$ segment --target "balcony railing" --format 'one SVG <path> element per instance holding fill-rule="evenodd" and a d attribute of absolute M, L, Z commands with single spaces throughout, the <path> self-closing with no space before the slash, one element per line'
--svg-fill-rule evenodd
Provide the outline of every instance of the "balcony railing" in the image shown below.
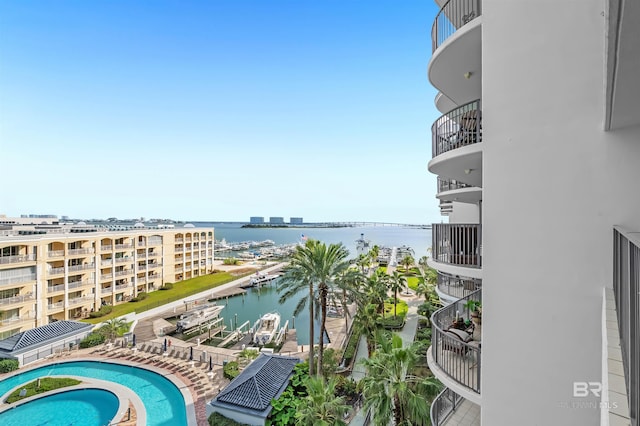
<path fill-rule="evenodd" d="M 88 254 L 92 254 L 96 251 L 92 248 L 82 248 L 80 249 L 69 249 L 67 253 L 69 256 L 80 255 Z"/>
<path fill-rule="evenodd" d="M 127 249 L 133 248 L 133 244 L 116 244 L 115 246 L 116 250 Z"/>
<path fill-rule="evenodd" d="M 27 254 L 25 255 L 20 255 L 6 256 L 0 257 L 0 264 L 22 263 L 24 262 L 35 261 L 36 259 L 36 255 L 34 254 Z"/>
<path fill-rule="evenodd" d="M 132 258 L 126 257 L 119 257 L 117 258 L 116 259 L 116 263 L 132 262 L 133 260 Z"/>
<path fill-rule="evenodd" d="M 64 255 L 64 250 L 51 250 L 47 252 L 47 257 L 51 258 L 52 257 L 63 257 Z"/>
<path fill-rule="evenodd" d="M 184 239 L 182 238 L 176 238 L 175 241 L 175 243 L 183 243 L 184 241 Z"/>
<path fill-rule="evenodd" d="M 100 279 L 103 280 L 111 279 L 113 278 L 113 274 L 111 273 L 107 273 L 105 274 L 101 274 Z"/>
<path fill-rule="evenodd" d="M 147 277 L 143 276 L 144 277 L 137 277 L 137 283 L 139 283 L 137 284 L 144 283 L 147 281 Z"/>
<path fill-rule="evenodd" d="M 458 317 L 470 321 L 470 312 L 464 305 L 469 300 L 482 301 L 482 294 L 479 290 L 437 311 L 431 316 L 432 328 L 432 355 L 435 362 L 451 379 L 474 392 L 480 394 L 481 368 L 481 348 L 479 339 L 465 342 L 448 330 Z"/>
<path fill-rule="evenodd" d="M 101 262 L 101 266 L 111 266 L 113 263 L 113 259 L 109 259 L 107 260 L 102 260 Z"/>
<path fill-rule="evenodd" d="M 432 229 L 432 241 L 433 259 L 439 262 L 466 267 L 480 268 L 482 264 L 481 259 L 481 245 L 482 237 L 480 224 L 433 224 Z"/>
<path fill-rule="evenodd" d="M 60 274 L 64 274 L 65 268 L 63 267 L 55 267 L 49 269 L 48 272 L 51 275 Z"/>
<path fill-rule="evenodd" d="M 35 314 L 31 312 L 30 313 L 19 316 L 14 316 L 6 318 L 0 319 L 0 326 L 5 326 L 11 324 L 15 324 L 33 320 L 35 320 Z"/>
<path fill-rule="evenodd" d="M 86 263 L 88 264 L 78 265 L 72 265 L 68 267 L 69 272 L 81 271 L 84 270 L 93 269 L 95 268 L 95 264 L 91 263 Z"/>
<path fill-rule="evenodd" d="M 47 288 L 47 292 L 50 293 L 61 291 L 64 291 L 65 287 L 64 284 L 61 284 L 59 285 L 48 286 Z"/>
<path fill-rule="evenodd" d="M 57 302 L 48 304 L 48 310 L 51 310 L 63 308 L 64 304 L 63 300 L 59 302 Z"/>
<path fill-rule="evenodd" d="M 449 0 L 440 10 L 435 19 L 432 28 L 432 52 L 434 52 L 440 45 L 460 28 L 472 20 L 481 15 L 481 0 Z"/>
<path fill-rule="evenodd" d="M 432 126 L 432 156 L 434 157 L 457 148 L 482 142 L 481 107 L 479 100 L 475 100 L 452 110 L 443 115 L 434 122 Z"/>
<path fill-rule="evenodd" d="M 69 283 L 68 285 L 68 289 L 72 289 L 82 287 L 91 285 L 95 284 L 95 280 L 91 279 L 87 279 L 89 280 L 84 280 L 76 282 Z"/>
<path fill-rule="evenodd" d="M 131 270 L 122 270 L 120 271 L 116 271 L 115 276 L 119 276 L 130 275 L 134 272 Z"/>
<path fill-rule="evenodd" d="M 0 305 L 8 305 L 12 304 L 21 303 L 32 300 L 34 299 L 33 293 L 26 293 L 28 294 L 4 298 L 0 298 Z"/>
<path fill-rule="evenodd" d="M 449 180 L 438 177 L 437 179 L 438 187 L 438 193 L 454 190 L 472 187 L 472 186 L 453 180 Z"/>
<path fill-rule="evenodd" d="M 159 256 L 159 253 L 155 252 L 150 252 L 146 255 L 149 257 L 155 257 Z"/>
<path fill-rule="evenodd" d="M 116 290 L 117 291 L 126 289 L 132 287 L 132 285 L 130 284 L 120 284 L 122 285 L 117 285 L 115 286 Z"/>
<path fill-rule="evenodd" d="M 102 245 L 101 247 L 101 251 L 109 251 L 109 252 L 113 250 L 113 246 L 111 245 Z"/>
<path fill-rule="evenodd" d="M 9 284 L 13 285 L 15 284 L 19 284 L 36 280 L 36 274 L 26 274 L 20 276 L 5 278 L 0 278 L 0 285 L 5 285 Z"/>
<path fill-rule="evenodd" d="M 101 288 L 101 294 L 111 294 L 113 291 L 113 287 L 107 287 L 105 288 Z"/>
<path fill-rule="evenodd" d="M 71 306 L 83 303 L 90 301 L 92 301 L 95 299 L 93 295 L 88 295 L 90 296 L 84 296 L 71 299 L 68 300 L 68 305 Z"/>
<path fill-rule="evenodd" d="M 482 283 L 481 279 L 456 276 L 440 272 L 438 272 L 438 289 L 444 293 L 456 298 L 462 298 L 477 290 L 481 289 Z"/>
<path fill-rule="evenodd" d="M 433 401 L 430 410 L 430 418 L 432 426 L 443 426 L 449 417 L 464 400 L 465 399 L 449 388 L 445 388 Z"/>
<path fill-rule="evenodd" d="M 631 424 L 635 426 L 639 424 L 640 418 L 640 232 L 633 233 L 621 227 L 614 227 L 614 275 L 613 288 L 615 297 L 620 340 L 620 345 L 625 376 Z"/>

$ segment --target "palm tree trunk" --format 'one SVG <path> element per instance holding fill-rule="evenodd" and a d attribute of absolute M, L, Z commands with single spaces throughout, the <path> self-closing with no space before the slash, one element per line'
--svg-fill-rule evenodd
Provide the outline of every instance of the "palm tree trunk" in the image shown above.
<path fill-rule="evenodd" d="M 309 296 L 309 304 L 310 326 L 309 334 L 310 338 L 309 361 L 309 375 L 313 377 L 314 371 L 314 308 L 313 287 L 313 283 L 310 283 L 309 288 L 310 295 Z"/>
<path fill-rule="evenodd" d="M 402 409 L 398 395 L 394 395 L 394 406 L 393 408 L 395 421 L 395 425 L 399 425 L 402 424 L 403 417 L 402 413 Z"/>
<path fill-rule="evenodd" d="M 320 336 L 319 343 L 318 368 L 317 375 L 323 375 L 323 364 L 324 342 L 325 329 L 326 315 L 326 311 L 327 291 L 326 284 L 322 283 L 320 286 L 321 312 Z"/>
<path fill-rule="evenodd" d="M 397 315 L 397 287 L 394 292 L 394 320 L 396 319 Z"/>

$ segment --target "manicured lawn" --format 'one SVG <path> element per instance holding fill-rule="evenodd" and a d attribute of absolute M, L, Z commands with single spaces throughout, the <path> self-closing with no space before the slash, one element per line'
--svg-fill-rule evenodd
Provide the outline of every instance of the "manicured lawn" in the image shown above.
<path fill-rule="evenodd" d="M 407 277 L 406 278 L 408 287 L 411 289 L 415 291 L 417 288 L 422 279 L 421 277 L 417 276 L 409 276 Z"/>
<path fill-rule="evenodd" d="M 173 284 L 173 288 L 169 290 L 159 290 L 149 293 L 147 298 L 141 301 L 135 302 L 127 302 L 114 306 L 111 313 L 102 317 L 83 320 L 85 322 L 95 324 L 133 312 L 139 313 L 198 293 L 203 291 L 217 287 L 247 275 L 251 275 L 254 272 L 249 272 L 239 275 L 233 275 L 227 272 L 218 272 L 218 273 L 197 277 L 179 282 Z"/>
<path fill-rule="evenodd" d="M 408 306 L 406 302 L 404 301 L 399 300 L 396 307 L 397 311 L 397 317 L 399 317 L 404 318 L 406 315 L 408 311 Z M 394 312 L 394 304 L 392 303 L 385 303 L 385 317 L 388 316 L 393 316 Z"/>
<path fill-rule="evenodd" d="M 40 387 L 38 387 L 37 380 L 29 383 L 26 385 L 22 386 L 11 394 L 6 401 L 8 403 L 12 403 L 25 398 L 38 394 L 65 387 L 76 385 L 81 383 L 81 381 L 69 378 L 50 378 L 44 377 L 40 379 Z M 26 389 L 26 396 L 20 396 L 19 393 L 23 388 Z"/>

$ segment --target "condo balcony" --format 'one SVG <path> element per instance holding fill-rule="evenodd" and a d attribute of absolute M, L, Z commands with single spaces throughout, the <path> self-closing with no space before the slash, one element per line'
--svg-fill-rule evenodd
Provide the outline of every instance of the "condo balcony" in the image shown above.
<path fill-rule="evenodd" d="M 463 104 L 473 99 L 480 98 L 482 88 L 481 81 L 482 61 L 481 0 L 449 0 L 442 6 L 433 23 L 432 30 L 432 55 L 428 68 L 428 74 L 430 82 L 443 94 L 435 101 L 439 107 Z"/>
<path fill-rule="evenodd" d="M 92 286 L 96 283 L 94 279 L 87 279 L 85 280 L 73 282 L 68 283 L 68 288 L 69 290 L 88 286 Z"/>
<path fill-rule="evenodd" d="M 128 257 L 119 257 L 117 258 L 116 259 L 116 263 L 132 262 L 133 260 L 132 258 Z"/>
<path fill-rule="evenodd" d="M 83 303 L 94 301 L 95 297 L 92 295 L 86 295 L 88 296 L 83 296 L 74 298 L 70 298 L 68 301 L 68 306 L 74 306 Z"/>
<path fill-rule="evenodd" d="M 10 316 L 5 318 L 0 318 L 0 327 L 13 326 L 26 322 L 34 321 L 36 318 L 34 312 L 30 312 L 25 314 L 21 315 Z"/>
<path fill-rule="evenodd" d="M 459 184 L 478 187 L 482 187 L 482 127 L 481 104 L 478 99 L 451 110 L 437 119 L 432 126 L 432 157 L 428 165 L 429 171 L 437 175 L 444 181 L 454 181 Z M 467 191 L 461 191 L 462 187 L 457 190 L 461 192 Z"/>
<path fill-rule="evenodd" d="M 482 288 L 482 279 L 477 278 L 463 277 L 457 275 L 453 275 L 441 272 L 438 272 L 436 291 L 443 305 L 448 305 Z"/>
<path fill-rule="evenodd" d="M 65 270 L 65 268 L 63 267 L 53 267 L 48 270 L 48 274 L 51 275 L 55 275 L 64 274 Z"/>
<path fill-rule="evenodd" d="M 430 418 L 432 426 L 481 426 L 480 418 L 481 411 L 478 405 L 466 400 L 451 389 L 445 388 L 433 401 L 430 410 Z"/>
<path fill-rule="evenodd" d="M 101 251 L 105 251 L 110 252 L 113 250 L 113 246 L 111 245 L 103 245 L 100 247 Z"/>
<path fill-rule="evenodd" d="M 28 274 L 28 273 L 22 275 L 11 277 L 0 278 L 0 286 L 10 285 L 14 285 L 27 283 L 36 280 L 36 273 Z"/>
<path fill-rule="evenodd" d="M 67 253 L 68 256 L 74 256 L 90 254 L 94 254 L 95 250 L 92 248 L 82 248 L 80 249 L 69 249 Z"/>
<path fill-rule="evenodd" d="M 482 292 L 478 290 L 437 311 L 431 316 L 432 328 L 432 345 L 427 352 L 427 361 L 432 372 L 443 384 L 465 398 L 477 404 L 481 403 L 480 389 L 481 383 L 481 317 L 474 316 L 475 311 L 470 311 L 467 301 L 482 302 Z"/>
<path fill-rule="evenodd" d="M 116 244 L 115 247 L 116 250 L 129 249 L 133 248 L 133 244 Z"/>
<path fill-rule="evenodd" d="M 120 276 L 131 275 L 133 272 L 133 270 L 129 270 L 125 269 L 126 270 L 116 271 L 115 276 Z"/>
<path fill-rule="evenodd" d="M 5 264 L 23 263 L 28 262 L 35 261 L 36 259 L 36 255 L 34 254 L 24 254 L 26 255 L 22 255 L 4 256 L 0 257 L 0 265 Z"/>
<path fill-rule="evenodd" d="M 476 204 L 482 199 L 482 189 L 474 186 L 457 181 L 454 179 L 447 179 L 439 177 L 437 178 L 438 185 L 436 198 L 440 200 L 442 209 L 442 203 L 451 202 L 458 202 Z"/>
<path fill-rule="evenodd" d="M 94 269 L 96 264 L 92 263 L 84 263 L 86 264 L 78 265 L 72 265 L 68 267 L 69 272 L 73 272 L 87 270 Z"/>
<path fill-rule="evenodd" d="M 0 298 L 0 306 L 5 306 L 19 304 L 31 301 L 34 299 L 33 293 L 30 292 L 23 295 L 18 295 L 11 297 Z"/>
<path fill-rule="evenodd" d="M 111 294 L 113 291 L 114 287 L 110 286 L 111 287 L 105 287 L 101 288 L 101 294 Z"/>
<path fill-rule="evenodd" d="M 51 293 L 62 292 L 66 289 L 65 288 L 64 284 L 60 284 L 58 285 L 51 285 L 47 286 L 47 293 Z"/>
<path fill-rule="evenodd" d="M 482 264 L 481 244 L 482 238 L 481 231 L 482 227 L 481 224 L 432 224 L 432 241 L 433 261 L 438 263 L 469 268 L 481 268 Z M 441 270 L 438 266 L 436 269 Z"/>
<path fill-rule="evenodd" d="M 121 291 L 132 287 L 132 285 L 128 283 L 126 284 L 124 284 L 116 285 L 115 288 L 116 291 Z"/>
<path fill-rule="evenodd" d="M 59 302 L 50 303 L 46 306 L 48 307 L 48 311 L 54 311 L 62 309 L 64 307 L 64 303 L 63 301 L 59 301 Z"/>
<path fill-rule="evenodd" d="M 51 258 L 60 257 L 64 257 L 64 250 L 51 250 L 47 252 L 47 257 Z"/>

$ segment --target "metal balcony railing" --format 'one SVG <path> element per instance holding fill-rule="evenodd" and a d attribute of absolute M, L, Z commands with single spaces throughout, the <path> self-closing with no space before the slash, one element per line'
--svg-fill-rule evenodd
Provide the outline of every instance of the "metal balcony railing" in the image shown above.
<path fill-rule="evenodd" d="M 10 297 L 0 299 L 0 305 L 7 305 L 26 302 L 27 301 L 33 300 L 33 293 L 27 293 L 27 294 Z"/>
<path fill-rule="evenodd" d="M 111 251 L 113 250 L 113 246 L 111 245 L 102 245 L 101 247 L 101 251 Z"/>
<path fill-rule="evenodd" d="M 93 263 L 86 263 L 88 264 L 78 265 L 72 265 L 68 267 L 69 272 L 81 271 L 84 270 L 93 269 L 95 268 L 95 264 Z"/>
<path fill-rule="evenodd" d="M 481 254 L 481 245 L 482 237 L 480 224 L 432 224 L 432 241 L 433 259 L 439 262 L 460 266 L 478 268 L 482 267 Z"/>
<path fill-rule="evenodd" d="M 83 248 L 79 249 L 69 249 L 67 253 L 70 256 L 88 254 L 92 254 L 96 251 L 92 248 Z"/>
<path fill-rule="evenodd" d="M 101 262 L 101 266 L 111 266 L 113 263 L 113 259 L 108 259 L 106 260 L 102 260 Z"/>
<path fill-rule="evenodd" d="M 114 278 L 112 273 L 107 273 L 105 274 L 101 274 L 100 279 L 102 280 L 106 280 Z"/>
<path fill-rule="evenodd" d="M 91 296 L 85 296 L 74 298 L 68 300 L 68 305 L 71 306 L 83 303 L 94 300 L 94 295 L 89 295 Z"/>
<path fill-rule="evenodd" d="M 464 400 L 465 399 L 449 388 L 445 388 L 433 401 L 430 410 L 430 418 L 432 426 L 443 426 L 449 417 Z"/>
<path fill-rule="evenodd" d="M 48 310 L 51 310 L 63 308 L 64 304 L 63 300 L 59 302 L 57 302 L 48 304 Z"/>
<path fill-rule="evenodd" d="M 449 180 L 438 177 L 437 180 L 437 185 L 438 193 L 454 190 L 472 187 L 473 186 L 454 180 Z"/>
<path fill-rule="evenodd" d="M 64 284 L 61 284 L 59 285 L 48 286 L 47 288 L 47 292 L 51 293 L 53 292 L 64 291 L 65 288 Z"/>
<path fill-rule="evenodd" d="M 91 279 L 87 279 L 89 280 L 85 280 L 74 282 L 68 283 L 68 287 L 69 291 L 71 289 L 78 288 L 95 284 L 95 280 Z"/>
<path fill-rule="evenodd" d="M 0 257 L 0 264 L 22 263 L 24 262 L 35 261 L 36 259 L 36 255 L 34 254 L 25 254 L 27 255 L 22 255 L 4 256 Z"/>
<path fill-rule="evenodd" d="M 481 15 L 481 0 L 449 0 L 440 10 L 436 16 L 432 28 L 432 52 L 434 52 L 440 45 L 460 28 L 474 19 Z"/>
<path fill-rule="evenodd" d="M 115 246 L 116 250 L 127 249 L 133 248 L 133 244 L 116 244 Z"/>
<path fill-rule="evenodd" d="M 458 298 L 464 297 L 477 290 L 481 289 L 482 283 L 481 279 L 456 276 L 445 273 L 439 272 L 437 281 L 438 289 L 447 295 Z"/>
<path fill-rule="evenodd" d="M 613 288 L 615 297 L 621 350 L 626 384 L 631 424 L 635 426 L 639 425 L 640 417 L 640 232 L 631 232 L 621 227 L 614 227 L 614 236 L 613 259 L 614 273 Z"/>
<path fill-rule="evenodd" d="M 116 259 L 116 263 L 132 262 L 133 260 L 132 258 L 126 257 L 119 257 L 117 258 Z"/>
<path fill-rule="evenodd" d="M 3 285 L 12 285 L 19 284 L 36 280 L 36 274 L 26 274 L 20 276 L 4 278 L 0 278 L 0 286 Z"/>
<path fill-rule="evenodd" d="M 476 393 L 480 394 L 481 372 L 481 348 L 479 340 L 472 340 L 466 343 L 448 330 L 454 323 L 456 318 L 462 318 L 470 321 L 470 312 L 464 305 L 469 300 L 482 301 L 482 294 L 480 289 L 433 313 L 431 317 L 432 327 L 432 355 L 435 363 L 454 381 Z"/>
<path fill-rule="evenodd" d="M 47 257 L 63 257 L 64 255 L 64 250 L 51 250 L 47 252 Z"/>
<path fill-rule="evenodd" d="M 113 287 L 107 287 L 105 288 L 101 288 L 101 294 L 111 294 L 113 291 Z"/>
<path fill-rule="evenodd" d="M 457 148 L 482 142 L 481 104 L 480 100 L 475 100 L 450 111 L 438 118 L 432 125 L 432 156 L 434 157 Z"/>
<path fill-rule="evenodd" d="M 119 285 L 116 285 L 115 287 L 116 291 L 123 290 L 132 287 L 132 285 L 130 284 L 123 284 Z"/>
<path fill-rule="evenodd" d="M 28 313 L 20 316 L 13 316 L 6 318 L 4 318 L 0 319 L 0 326 L 5 326 L 10 324 L 14 324 L 21 323 L 27 321 L 35 320 L 35 314 L 31 312 Z"/>

